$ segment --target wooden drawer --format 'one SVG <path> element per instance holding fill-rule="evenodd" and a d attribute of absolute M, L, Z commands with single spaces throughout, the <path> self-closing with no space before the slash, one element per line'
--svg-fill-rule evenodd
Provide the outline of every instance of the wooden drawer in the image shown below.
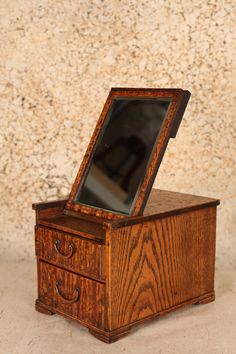
<path fill-rule="evenodd" d="M 41 302 L 55 311 L 81 321 L 86 324 L 95 326 L 99 328 L 104 328 L 104 307 L 105 285 L 100 283 L 80 276 L 48 264 L 42 261 L 38 261 L 38 297 Z"/>
<path fill-rule="evenodd" d="M 39 258 L 56 265 L 73 271 L 101 281 L 105 281 L 105 246 L 96 242 L 69 235 L 56 230 L 51 229 L 44 227 L 37 227 L 35 239 L 36 243 L 36 254 Z"/>

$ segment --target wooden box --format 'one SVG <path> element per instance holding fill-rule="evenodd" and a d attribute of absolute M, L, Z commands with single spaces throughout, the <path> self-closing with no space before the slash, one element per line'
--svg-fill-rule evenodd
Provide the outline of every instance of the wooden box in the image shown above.
<path fill-rule="evenodd" d="M 36 254 L 38 261 L 38 298 L 36 302 L 36 310 L 48 314 L 56 313 L 75 320 L 89 328 L 90 332 L 103 341 L 110 343 L 127 334 L 132 327 L 189 304 L 206 303 L 214 300 L 214 280 L 216 217 L 216 206 L 219 204 L 218 200 L 184 194 L 153 189 L 143 216 L 123 219 L 119 221 L 111 221 L 101 224 L 81 220 L 62 214 L 65 201 L 34 204 L 37 216 L 36 235 Z"/>
<path fill-rule="evenodd" d="M 216 229 L 216 210 L 219 200 L 215 199 L 161 190 L 152 189 L 146 205 L 142 211 L 141 203 L 136 204 L 131 215 L 125 215 L 103 211 L 83 206 L 71 208 L 71 197 L 67 200 L 33 204 L 33 208 L 36 212 L 35 241 L 38 275 L 38 297 L 36 301 L 36 310 L 45 314 L 58 314 L 76 321 L 89 329 L 90 333 L 105 342 L 111 343 L 126 335 L 135 326 L 190 304 L 203 304 L 213 301 L 215 297 L 214 288 L 215 249 Z M 71 195 L 76 193 L 73 186 Z"/>

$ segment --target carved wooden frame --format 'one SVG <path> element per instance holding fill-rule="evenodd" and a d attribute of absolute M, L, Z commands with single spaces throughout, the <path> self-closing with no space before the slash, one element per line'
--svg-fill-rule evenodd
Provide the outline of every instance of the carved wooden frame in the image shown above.
<path fill-rule="evenodd" d="M 130 216 L 142 215 L 145 206 L 164 153 L 168 143 L 169 139 L 175 137 L 188 101 L 190 97 L 189 91 L 178 89 L 166 89 L 120 88 L 112 88 L 109 94 L 98 121 L 83 159 L 79 170 L 71 190 L 69 198 L 64 211 L 67 214 L 81 216 L 88 216 L 105 219 L 119 219 L 127 216 L 127 214 L 123 214 L 80 204 L 74 201 L 77 191 L 87 174 L 89 166 L 98 137 L 106 118 L 109 109 L 112 103 L 113 99 L 130 97 L 141 98 L 171 98 L 171 103 L 153 151 L 152 156 L 149 162 L 146 175 L 139 189 L 136 194 L 131 211 Z"/>

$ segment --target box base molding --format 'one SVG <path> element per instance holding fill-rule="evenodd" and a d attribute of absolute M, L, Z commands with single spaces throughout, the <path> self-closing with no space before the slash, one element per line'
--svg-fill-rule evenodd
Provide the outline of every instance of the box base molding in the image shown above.
<path fill-rule="evenodd" d="M 209 303 L 215 301 L 215 292 L 211 290 L 211 292 L 189 300 L 171 307 L 145 318 L 125 326 L 110 331 L 108 330 L 104 330 L 86 325 L 88 327 L 89 333 L 98 339 L 104 342 L 109 344 L 119 340 L 129 334 L 133 328 L 139 325 L 150 321 L 158 318 L 159 317 L 189 305 L 200 305 Z M 69 319 L 74 320 L 82 325 L 86 324 L 81 323 L 81 321 L 69 316 L 55 310 L 55 312 L 46 305 L 44 305 L 41 301 L 37 299 L 35 303 L 35 309 L 39 312 L 48 315 L 53 315 L 57 313 Z"/>

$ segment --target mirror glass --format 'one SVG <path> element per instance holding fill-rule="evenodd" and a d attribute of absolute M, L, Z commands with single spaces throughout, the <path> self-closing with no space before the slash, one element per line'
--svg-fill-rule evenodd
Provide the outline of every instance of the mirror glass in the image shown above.
<path fill-rule="evenodd" d="M 130 214 L 137 193 L 144 179 L 149 162 L 164 120 L 171 102 L 171 98 L 121 98 L 113 100 L 95 145 L 91 159 L 83 181 L 77 193 L 74 202 L 97 208 L 124 214 Z"/>

